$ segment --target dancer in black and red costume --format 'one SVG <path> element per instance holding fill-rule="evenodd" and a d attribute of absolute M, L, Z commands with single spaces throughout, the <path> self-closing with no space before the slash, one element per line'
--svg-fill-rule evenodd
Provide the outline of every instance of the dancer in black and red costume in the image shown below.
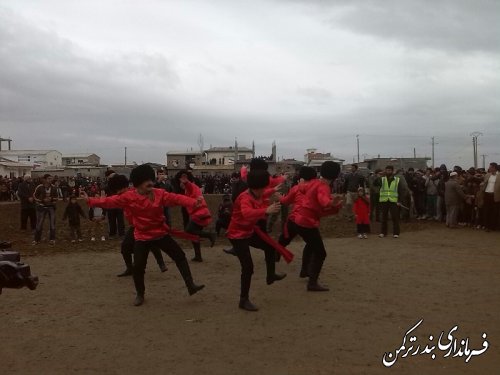
<path fill-rule="evenodd" d="M 286 196 L 280 197 L 280 203 L 286 205 L 293 205 L 292 210 L 283 226 L 283 230 L 278 242 L 286 248 L 298 234 L 298 231 L 296 222 L 296 217 L 301 208 L 302 208 L 309 183 L 317 178 L 317 173 L 315 169 L 311 167 L 305 166 L 300 168 L 299 173 L 299 180 L 298 184 L 292 187 Z M 306 245 L 303 251 L 302 262 L 302 266 L 299 277 L 304 278 L 308 276 L 308 269 L 311 256 L 311 249 Z"/>
<path fill-rule="evenodd" d="M 279 201 L 270 205 L 264 196 L 266 188 L 269 184 L 269 172 L 262 170 L 250 170 L 247 180 L 248 189 L 239 195 L 234 204 L 232 216 L 227 235 L 241 264 L 241 286 L 239 308 L 249 311 L 255 311 L 259 309 L 249 300 L 249 294 L 254 267 L 250 251 L 250 247 L 264 250 L 265 256 L 268 285 L 285 278 L 286 274 L 276 274 L 275 269 L 275 252 L 279 251 L 287 262 L 292 260 L 293 256 L 289 251 L 270 238 L 258 225 L 259 220 L 265 219 L 267 214 L 279 212 L 280 208 Z"/>
<path fill-rule="evenodd" d="M 307 289 L 308 291 L 321 292 L 328 291 L 329 289 L 319 284 L 318 280 L 326 255 L 326 251 L 319 228 L 321 218 L 329 214 L 333 214 L 338 212 L 342 206 L 340 200 L 332 196 L 331 185 L 338 176 L 340 172 L 340 165 L 332 161 L 327 161 L 322 164 L 320 171 L 320 179 L 315 179 L 308 183 L 303 201 L 295 217 L 296 228 L 297 232 L 306 243 L 305 251 L 310 254 L 310 258 L 308 268 L 308 275 L 309 279 Z"/>
<path fill-rule="evenodd" d="M 133 218 L 128 208 L 124 208 L 123 213 L 129 224 L 129 228 L 126 230 L 125 235 L 121 243 L 121 253 L 125 263 L 126 268 L 125 271 L 117 275 L 119 277 L 133 276 L 133 257 L 135 242 L 134 233 Z M 129 181 L 127 177 L 123 175 L 115 174 L 108 181 L 108 190 L 114 195 L 119 195 L 124 193 L 129 190 Z M 165 263 L 160 249 L 156 248 L 152 248 L 151 250 L 157 262 L 161 272 L 167 272 L 167 267 Z"/>
<path fill-rule="evenodd" d="M 170 229 L 166 223 L 164 213 L 164 206 L 169 207 L 173 206 L 196 207 L 200 206 L 203 198 L 194 199 L 181 195 L 169 193 L 164 190 L 154 188 L 154 182 L 156 178 L 154 170 L 149 165 L 142 165 L 133 169 L 130 178 L 135 188 L 122 194 L 104 198 L 89 198 L 85 193 L 81 194 L 87 199 L 89 206 L 96 206 L 104 208 L 128 208 L 134 224 L 134 235 L 135 239 L 133 276 L 137 294 L 133 305 L 138 306 L 143 305 L 145 292 L 144 275 L 150 248 L 158 247 L 173 259 L 187 287 L 189 294 L 192 295 L 203 289 L 205 285 L 198 285 L 194 283 L 190 268 L 184 252 L 177 243 L 170 235 Z"/>
<path fill-rule="evenodd" d="M 216 236 L 215 232 L 209 232 L 204 229 L 206 227 L 212 222 L 212 218 L 211 213 L 205 201 L 203 199 L 198 207 L 187 207 L 188 220 L 185 224 L 185 232 L 196 235 L 202 238 L 210 239 L 210 247 L 214 246 L 216 240 Z M 185 195 L 194 199 L 202 198 L 203 197 L 201 189 L 192 181 L 192 175 L 186 170 L 181 170 L 176 175 L 175 180 L 180 192 Z M 202 262 L 201 247 L 200 241 L 192 241 L 195 255 L 192 261 L 197 262 Z"/>

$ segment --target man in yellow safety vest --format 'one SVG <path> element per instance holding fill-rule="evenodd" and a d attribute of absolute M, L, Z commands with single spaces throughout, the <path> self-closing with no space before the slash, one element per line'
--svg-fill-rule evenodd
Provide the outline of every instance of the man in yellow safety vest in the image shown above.
<path fill-rule="evenodd" d="M 382 219 L 381 232 L 379 236 L 381 238 L 387 237 L 388 227 L 388 215 L 390 213 L 393 224 L 393 237 L 398 238 L 400 234 L 400 214 L 399 209 L 401 206 L 401 200 L 404 193 L 404 184 L 400 183 L 400 177 L 394 175 L 394 166 L 387 166 L 385 169 L 385 173 L 383 177 L 381 177 L 377 183 L 380 187 L 379 203 L 382 215 Z"/>

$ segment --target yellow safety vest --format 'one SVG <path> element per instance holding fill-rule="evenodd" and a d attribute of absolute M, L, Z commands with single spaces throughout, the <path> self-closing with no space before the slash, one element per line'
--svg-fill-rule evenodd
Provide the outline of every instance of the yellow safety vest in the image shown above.
<path fill-rule="evenodd" d="M 399 177 L 394 177 L 394 179 L 389 186 L 388 180 L 386 177 L 382 177 L 382 185 L 380 191 L 380 195 L 379 202 L 388 202 L 397 203 L 398 201 L 398 193 Z"/>

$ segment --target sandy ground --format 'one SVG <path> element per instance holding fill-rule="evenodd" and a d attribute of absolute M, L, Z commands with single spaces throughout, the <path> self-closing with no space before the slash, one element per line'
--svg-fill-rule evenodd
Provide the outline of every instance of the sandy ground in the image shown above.
<path fill-rule="evenodd" d="M 33 255 L 24 257 L 41 280 L 38 290 L 5 290 L 0 297 L 0 370 L 2 374 L 222 374 L 258 375 L 277 374 L 492 374 L 500 370 L 500 233 L 488 234 L 467 229 L 450 231 L 436 224 L 425 231 L 406 233 L 398 240 L 371 238 L 363 241 L 353 238 L 327 239 L 328 256 L 321 280 L 332 288 L 329 293 L 307 293 L 304 281 L 298 278 L 301 243 L 296 241 L 290 247 L 298 256 L 290 265 L 280 263 L 277 270 L 289 273 L 286 279 L 272 286 L 265 285 L 265 271 L 262 252 L 254 251 L 256 271 L 252 288 L 252 300 L 262 309 L 256 313 L 241 312 L 237 307 L 239 287 L 239 267 L 236 259 L 222 253 L 221 246 L 204 250 L 206 263 L 191 265 L 195 279 L 206 284 L 206 290 L 189 298 L 176 269 L 169 261 L 169 272 L 161 274 L 151 256 L 146 277 L 147 303 L 139 309 L 131 306 L 134 294 L 132 280 L 114 276 L 123 269 L 118 249 L 118 242 L 107 242 L 105 251 L 97 251 L 87 242 L 70 251 L 43 256 Z M 436 360 L 424 355 L 399 360 L 390 370 L 382 365 L 383 353 L 399 348 L 405 332 L 423 317 L 424 321 L 415 333 L 425 345 L 430 334 L 436 336 L 458 324 L 457 337 L 470 337 L 472 349 L 479 349 L 483 341 L 480 336 L 486 331 L 490 347 L 487 352 L 466 364 L 463 358 L 442 358 L 443 353 L 438 351 Z"/>

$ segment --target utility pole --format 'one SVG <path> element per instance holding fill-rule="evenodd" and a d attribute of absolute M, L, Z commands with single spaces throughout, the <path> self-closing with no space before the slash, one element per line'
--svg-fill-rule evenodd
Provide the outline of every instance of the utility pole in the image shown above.
<path fill-rule="evenodd" d="M 433 137 L 431 138 L 432 144 L 431 142 L 432 146 L 432 167 L 434 170 L 435 166 L 435 137 Z"/>
<path fill-rule="evenodd" d="M 357 143 L 357 161 L 359 164 L 360 160 L 360 150 L 359 139 L 359 135 L 360 134 L 356 135 Z"/>
<path fill-rule="evenodd" d="M 124 150 L 124 165 L 126 168 L 127 164 L 127 147 L 125 147 Z"/>
<path fill-rule="evenodd" d="M 477 141 L 476 137 L 474 137 L 472 138 L 473 148 L 473 163 L 475 168 L 477 168 Z"/>
<path fill-rule="evenodd" d="M 204 138 L 202 134 L 200 133 L 198 137 L 198 138 L 197 142 L 200 150 L 200 154 L 203 154 L 204 150 Z"/>
<path fill-rule="evenodd" d="M 474 168 L 477 168 L 478 166 L 478 137 L 484 135 L 480 132 L 476 132 L 478 131 L 471 133 L 470 136 L 472 136 L 473 146 L 473 154 L 474 164 Z"/>

